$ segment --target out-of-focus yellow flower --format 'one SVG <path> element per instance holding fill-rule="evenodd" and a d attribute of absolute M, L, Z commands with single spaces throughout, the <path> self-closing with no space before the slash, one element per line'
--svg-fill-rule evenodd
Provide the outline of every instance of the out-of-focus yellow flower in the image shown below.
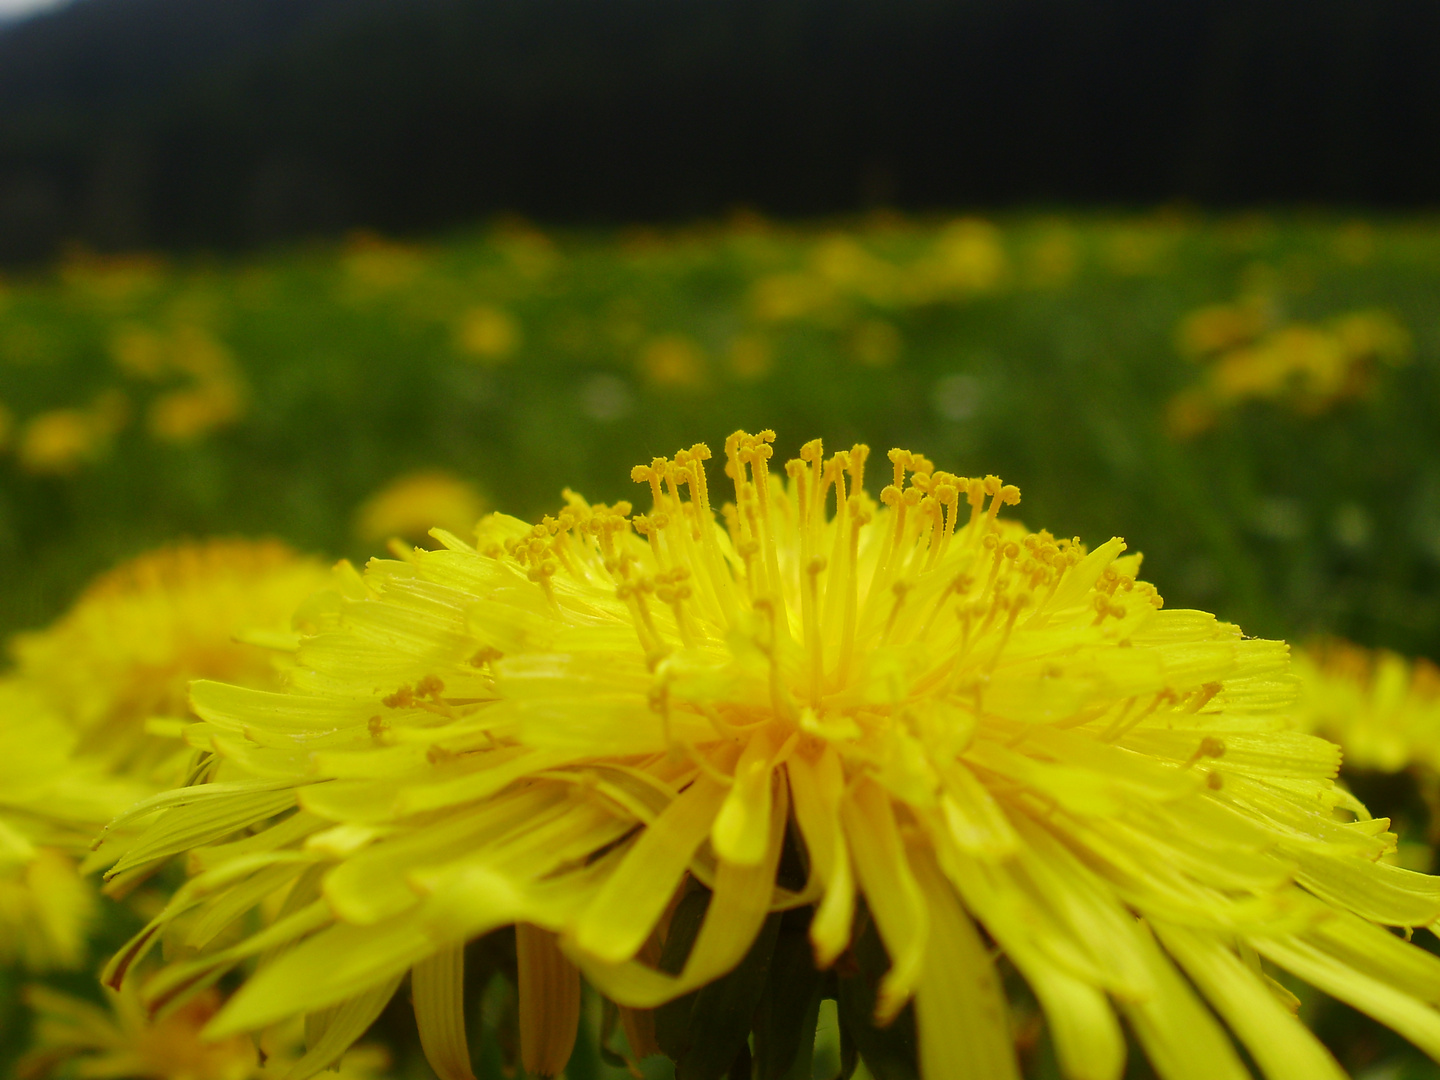
<path fill-rule="evenodd" d="M 1167 417 L 1171 434 L 1184 438 L 1206 430 L 1223 411 L 1249 399 L 1283 402 L 1302 415 L 1320 414 L 1341 401 L 1361 396 L 1371 389 L 1378 365 L 1397 366 L 1409 360 L 1413 348 L 1409 332 L 1387 313 L 1373 310 L 1345 313 L 1319 325 L 1294 322 L 1271 327 L 1273 316 L 1264 297 L 1256 296 L 1240 303 L 1203 308 L 1184 319 L 1177 335 L 1180 349 L 1205 364 L 1202 384 L 1181 392 L 1170 404 Z"/>
<path fill-rule="evenodd" d="M 1369 650 L 1341 640 L 1326 640 L 1295 651 L 1294 668 L 1303 688 L 1295 710 L 1300 727 L 1335 741 L 1344 749 L 1347 765 L 1393 773 L 1418 766 L 1440 776 L 1440 669 L 1426 659 L 1409 660 L 1387 650 Z"/>
<path fill-rule="evenodd" d="M 212 335 L 194 323 L 182 323 L 163 335 L 140 325 L 124 325 L 113 334 L 109 347 L 116 366 L 132 377 L 159 382 L 178 376 L 186 383 L 152 400 L 147 413 L 147 426 L 153 437 L 172 442 L 189 442 L 217 428 L 232 424 L 244 415 L 246 402 L 245 386 L 230 351 Z"/>
<path fill-rule="evenodd" d="M 80 877 L 75 858 L 55 849 L 11 846 L 5 835 L 9 828 L 0 816 L 0 861 L 0 963 L 19 966 L 30 971 L 79 967 L 86 957 L 86 934 L 95 917 L 97 905 L 94 887 Z"/>
<path fill-rule="evenodd" d="M 1334 248 L 1337 255 L 1345 261 L 1355 265 L 1366 265 L 1374 259 L 1376 248 L 1375 230 L 1367 221 L 1357 220 L 1346 223 L 1335 235 Z"/>
<path fill-rule="evenodd" d="M 129 405 L 127 399 L 118 391 L 111 391 L 100 395 L 87 409 L 63 408 L 39 414 L 26 423 L 20 435 L 18 455 L 21 466 L 27 471 L 39 474 L 65 475 L 73 472 L 83 463 L 96 460 L 104 456 L 114 435 L 129 421 Z"/>
<path fill-rule="evenodd" d="M 823 277 L 804 273 L 784 273 L 765 276 L 756 281 L 751 289 L 751 308 L 756 319 L 762 322 L 780 322 L 806 319 L 830 314 L 837 304 L 838 294 L 833 285 Z"/>
<path fill-rule="evenodd" d="M 1268 302 L 1262 297 L 1252 297 L 1237 303 L 1206 306 L 1190 313 L 1182 319 L 1177 331 L 1177 345 L 1184 355 L 1198 359 L 1249 344 L 1255 340 L 1266 330 L 1272 319 Z"/>
<path fill-rule="evenodd" d="M 1154 272 L 1162 259 L 1173 246 L 1175 235 L 1173 229 L 1159 223 L 1116 228 L 1108 235 L 1102 249 L 1107 263 L 1117 273 L 1131 276 Z"/>
<path fill-rule="evenodd" d="M 655 385 L 665 387 L 692 388 L 702 385 L 705 380 L 707 365 L 705 355 L 697 341 L 683 334 L 668 334 L 653 339 L 643 349 L 641 355 L 641 368 L 648 381 Z"/>
<path fill-rule="evenodd" d="M 892 366 L 900 357 L 903 347 L 903 339 L 898 329 L 890 322 L 878 319 L 869 319 L 861 322 L 851 332 L 850 346 L 855 359 L 865 366 L 880 368 Z"/>
<path fill-rule="evenodd" d="M 378 543 L 396 537 L 414 542 L 421 542 L 436 527 L 461 535 L 471 535 L 486 508 L 486 501 L 474 485 L 442 470 L 426 470 L 405 475 L 393 480 L 365 501 L 357 513 L 354 533 L 366 543 Z"/>
<path fill-rule="evenodd" d="M 257 637 L 263 645 L 283 646 L 293 639 L 289 614 L 329 576 L 325 568 L 274 542 L 216 541 L 181 545 L 142 556 L 102 577 L 49 629 L 17 636 L 11 643 L 16 669 L 0 683 L 0 959 L 7 953 L 32 969 L 80 964 L 85 955 L 85 933 L 95 911 L 94 886 L 78 878 L 75 862 L 106 822 L 156 789 L 179 781 L 188 749 L 173 737 L 192 717 L 187 699 L 190 679 L 218 676 L 261 688 L 279 685 L 272 651 L 236 640 L 237 636 Z"/>
<path fill-rule="evenodd" d="M 730 367 L 735 376 L 744 381 L 751 381 L 763 378 L 769 373 L 773 364 L 773 348 L 766 338 L 758 334 L 745 334 L 737 337 L 732 343 L 730 349 Z"/>
<path fill-rule="evenodd" d="M 155 787 L 109 776 L 96 762 L 80 763 L 72 756 L 77 734 L 57 716 L 43 693 L 14 677 L 0 680 L 0 963 L 17 963 L 29 970 L 78 967 L 86 958 L 86 936 L 97 910 L 94 885 L 80 879 L 76 862 L 102 824 L 152 791 Z"/>
<path fill-rule="evenodd" d="M 1074 236 L 1068 229 L 1053 225 L 1034 241 L 1027 249 L 1025 263 L 1025 276 L 1028 284 L 1040 288 L 1060 288 L 1070 283 L 1078 269 L 1080 261 L 1079 246 Z"/>
<path fill-rule="evenodd" d="M 990 222 L 981 219 L 965 218 L 952 222 L 940 230 L 930 257 L 915 264 L 909 271 L 908 291 L 917 299 L 925 301 L 956 294 L 963 295 L 993 291 L 1008 278 L 1009 260 L 1000 230 Z"/>
<path fill-rule="evenodd" d="M 328 577 L 324 566 L 274 541 L 217 540 L 180 544 L 140 556 L 97 579 L 66 614 L 45 630 L 19 634 L 10 645 L 16 661 L 15 677 L 36 688 L 57 715 L 78 733 L 77 753 L 110 761 L 113 768 L 134 770 L 174 753 L 175 741 L 146 734 L 147 725 L 189 719 L 188 685 L 195 678 L 223 678 L 254 686 L 275 686 L 278 676 L 269 650 L 236 640 L 238 634 L 268 644 L 284 643 L 290 632 L 290 613 Z"/>
<path fill-rule="evenodd" d="M 147 427 L 155 437 L 168 441 L 182 443 L 192 441 L 215 429 L 233 424 L 245 413 L 245 397 L 239 384 L 229 380 L 211 380 L 191 388 L 176 390 L 160 396 L 150 404 L 147 415 Z"/>
<path fill-rule="evenodd" d="M 372 232 L 360 230 L 348 235 L 341 259 L 341 265 L 349 287 L 359 295 L 364 296 L 394 291 L 412 284 L 425 271 L 425 252 L 417 246 L 394 242 Z"/>
<path fill-rule="evenodd" d="M 221 1003 L 215 990 L 206 990 L 174 1011 L 154 1020 L 148 1017 L 133 990 L 107 993 L 109 1008 L 44 986 L 28 986 L 24 995 L 35 1016 L 33 1046 L 16 1068 L 17 1080 L 39 1080 L 52 1076 L 129 1078 L 133 1080 L 280 1080 L 295 1071 L 308 1076 L 312 1060 L 306 1060 L 300 1029 L 295 1024 L 268 1034 L 262 1041 L 263 1057 L 251 1037 L 241 1034 L 218 1040 L 203 1039 L 201 1032 Z M 337 1062 L 336 1080 L 378 1080 L 389 1066 L 388 1055 L 377 1046 L 360 1046 Z"/>
<path fill-rule="evenodd" d="M 811 256 L 811 262 L 816 274 L 838 290 L 873 302 L 884 303 L 895 297 L 899 283 L 900 272 L 897 267 L 872 254 L 853 238 L 843 235 L 836 235 L 827 238 L 817 245 Z"/>
<path fill-rule="evenodd" d="M 457 332 L 458 345 L 466 355 L 485 363 L 499 363 L 509 358 L 521 344 L 522 336 L 519 324 L 507 311 L 490 305 L 482 305 L 469 309 L 461 318 Z"/>
<path fill-rule="evenodd" d="M 171 1005 L 258 955 L 262 958 L 207 1030 L 218 1038 L 333 1007 L 336 1033 L 357 1038 L 409 973 L 422 1045 L 442 1080 L 468 1075 L 462 960 L 466 940 L 517 923 L 523 1062 L 529 1072 L 556 1072 L 575 1034 L 579 973 L 621 1006 L 650 1009 L 713 982 L 747 957 L 772 912 L 813 905 L 809 934 L 818 965 L 829 966 L 851 946 L 861 899 L 890 959 L 876 994 L 876 1020 L 891 1022 L 912 999 L 923 1078 L 1019 1076 L 994 952 L 1002 951 L 1034 988 L 1067 1080 L 1118 1080 L 1127 1051 L 1120 1016 L 1165 1080 L 1244 1080 L 1233 1032 L 1272 1080 L 1341 1080 L 1343 1071 L 1284 1003 L 1261 959 L 1379 1018 L 1440 1059 L 1440 960 L 1385 929 L 1440 921 L 1440 881 L 1381 862 L 1396 840 L 1334 781 L 1339 748 L 1289 728 L 1294 687 L 1284 643 L 1251 639 L 1202 611 L 1167 611 L 1118 537 L 1092 550 L 998 517 L 1020 494 L 994 477 L 962 478 L 898 449 L 878 505 L 864 490 L 866 447 L 826 457 L 817 439 L 772 475 L 772 432 L 733 434 L 725 449 L 736 501 L 714 514 L 702 445 L 633 470 L 655 504 L 647 514 L 567 496 L 565 508 L 535 525 L 493 514 L 472 545 L 442 533 L 445 548 L 338 570 L 332 591 L 306 605 L 304 638 L 284 693 L 197 682 L 189 743 L 216 755 L 203 783 L 158 796 L 126 817 L 153 821 L 141 837 L 107 842 L 115 881 L 186 850 L 196 875 L 106 969 L 113 984 L 163 939 L 172 958 L 140 990 L 149 1006 Z M 673 902 L 706 890 L 687 959 L 662 971 L 653 960 L 673 926 Z M 808 853 L 808 881 L 776 881 L 788 834 Z M 285 908 L 258 930 L 246 914 L 289 883 Z M 241 936 L 207 943 L 227 925 Z"/>
<path fill-rule="evenodd" d="M 67 287 L 81 294 L 106 304 L 122 303 L 140 295 L 154 291 L 164 282 L 166 263 L 160 256 L 144 253 L 116 255 L 101 255 L 82 249 L 72 249 L 60 263 L 59 276 Z"/>

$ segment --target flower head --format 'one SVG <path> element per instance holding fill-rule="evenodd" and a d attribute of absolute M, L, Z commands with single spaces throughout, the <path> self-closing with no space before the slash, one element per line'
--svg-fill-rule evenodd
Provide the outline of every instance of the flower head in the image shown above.
<path fill-rule="evenodd" d="M 1423 658 L 1412 661 L 1386 650 L 1371 651 L 1341 640 L 1321 641 L 1295 653 L 1295 668 L 1302 689 L 1295 710 L 1300 726 L 1341 744 L 1349 766 L 1394 773 L 1416 765 L 1440 773 L 1440 668 Z"/>
<path fill-rule="evenodd" d="M 247 1034 L 216 1041 L 202 1039 L 201 1030 L 219 1006 L 219 995 L 212 991 L 202 993 L 160 1019 L 150 1019 L 133 991 L 108 994 L 108 1008 L 37 984 L 26 988 L 25 998 L 35 1015 L 35 1044 L 19 1063 L 16 1076 L 25 1080 L 57 1073 L 91 1077 L 131 1077 L 140 1080 L 280 1080 L 303 1056 L 300 1034 L 293 1026 L 273 1033 L 259 1048 Z M 389 1059 L 379 1047 L 364 1046 L 348 1054 L 336 1080 L 374 1080 L 385 1071 Z"/>
<path fill-rule="evenodd" d="M 108 969 L 115 983 L 162 938 L 174 957 L 142 989 L 152 1007 L 174 1002 L 254 957 L 264 957 L 208 1030 L 219 1037 L 335 1006 L 358 1036 L 410 969 L 422 1041 L 444 1080 L 469 1075 L 460 1014 L 462 944 L 502 926 L 521 924 L 520 1000 L 550 1004 L 530 1013 L 526 1069 L 553 1073 L 575 1025 L 573 968 L 619 1005 L 646 1010 L 750 971 L 756 950 L 777 949 L 777 912 L 800 913 L 817 965 L 840 964 L 842 988 L 876 973 L 862 997 L 875 1023 L 914 1022 L 924 1077 L 1018 1075 L 990 943 L 1004 952 L 1036 992 L 1067 1078 L 1113 1080 L 1123 1071 L 1122 1015 L 1164 1078 L 1245 1076 L 1225 1024 L 1274 1080 L 1343 1076 L 1266 972 L 1279 967 L 1372 1014 L 1440 1057 L 1440 962 L 1377 925 L 1428 926 L 1440 916 L 1440 881 L 1378 862 L 1395 838 L 1332 780 L 1340 758 L 1335 745 L 1288 729 L 1293 687 L 1284 643 L 1254 640 L 1203 612 L 1166 610 L 1117 537 L 1092 550 L 1000 517 L 1021 493 L 994 477 L 962 478 L 898 449 L 878 504 L 865 492 L 866 447 L 825 457 L 817 439 L 776 474 L 772 433 L 732 435 L 724 447 L 735 500 L 714 513 L 703 445 L 634 469 L 653 506 L 593 505 L 568 492 L 564 509 L 533 526 L 496 514 L 482 523 L 475 546 L 437 531 L 443 549 L 347 570 L 296 617 L 306 629 L 282 694 L 201 681 L 192 690 L 202 783 L 158 796 L 129 815 L 154 821 L 137 842 L 107 841 L 119 878 L 187 849 L 196 875 Z M 267 896 L 289 887 L 275 919 L 237 943 L 220 932 Z M 672 1010 L 655 1013 L 655 1037 L 673 1047 Z M 701 992 L 690 1022 L 709 1023 Z"/>
<path fill-rule="evenodd" d="M 195 677 L 220 677 L 255 686 L 278 686 L 277 672 L 268 651 L 236 640 L 238 634 L 268 644 L 286 640 L 292 608 L 327 577 L 324 567 L 272 542 L 221 541 L 180 545 L 144 555 L 105 575 L 51 628 L 18 636 L 12 643 L 17 668 L 0 683 L 0 960 L 18 959 L 31 970 L 79 966 L 85 958 L 86 931 L 96 912 L 95 886 L 79 876 L 77 861 L 101 827 L 125 808 L 184 777 L 185 744 L 155 732 L 192 722 L 187 699 L 188 682 Z"/>
<path fill-rule="evenodd" d="M 214 540 L 179 544 L 144 554 L 97 578 L 63 617 L 44 630 L 18 635 L 11 643 L 17 678 L 36 690 L 78 734 L 77 753 L 107 759 L 115 767 L 136 774 L 159 753 L 168 753 L 175 744 L 147 733 L 147 722 L 189 720 L 188 685 L 193 678 L 218 678 L 246 685 L 273 686 L 278 682 L 269 650 L 255 646 L 288 641 L 290 614 L 299 602 L 327 579 L 325 566 L 273 541 Z"/>

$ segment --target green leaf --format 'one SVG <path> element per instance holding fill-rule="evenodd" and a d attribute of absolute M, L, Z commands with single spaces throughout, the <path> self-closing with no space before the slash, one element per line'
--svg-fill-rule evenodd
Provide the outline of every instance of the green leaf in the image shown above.
<path fill-rule="evenodd" d="M 878 985 L 890 962 L 869 914 L 863 911 L 857 918 L 857 929 L 849 955 L 854 960 L 840 974 L 838 981 L 838 1010 L 842 1039 L 842 1076 L 848 1078 L 854 1070 L 855 1064 L 851 1046 L 864 1061 L 875 1080 L 919 1080 L 916 1033 L 913 1003 L 907 1005 L 887 1028 L 878 1028 L 873 1024 Z"/>
<path fill-rule="evenodd" d="M 782 917 L 774 912 L 766 920 L 746 956 L 735 969 L 697 991 L 689 1021 L 689 1044 L 685 1053 L 676 1063 L 676 1080 L 719 1080 L 740 1055 L 749 1058 L 747 1039 L 771 969 L 771 963 Z"/>
<path fill-rule="evenodd" d="M 755 1015 L 754 1032 L 755 1080 L 809 1080 L 820 1001 L 826 976 L 813 966 L 813 953 L 808 934 L 812 910 L 805 908 L 787 912 L 782 916 L 768 981 Z"/>

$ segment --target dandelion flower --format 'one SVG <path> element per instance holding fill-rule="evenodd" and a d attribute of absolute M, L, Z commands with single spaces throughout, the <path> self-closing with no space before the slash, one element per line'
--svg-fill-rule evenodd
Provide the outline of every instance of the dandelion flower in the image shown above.
<path fill-rule="evenodd" d="M 1440 774 L 1440 669 L 1425 659 L 1410 660 L 1386 650 L 1371 651 L 1344 641 L 1330 639 L 1296 652 L 1295 667 L 1302 689 L 1295 713 L 1302 727 L 1342 745 L 1349 766 L 1395 773 L 1416 765 Z"/>
<path fill-rule="evenodd" d="M 379 543 L 395 537 L 416 541 L 427 537 L 430 529 L 438 527 L 453 531 L 469 531 L 482 516 L 486 501 L 474 485 L 444 470 L 433 469 L 408 473 L 396 478 L 366 500 L 356 512 L 354 531 L 356 536 L 369 543 Z"/>
<path fill-rule="evenodd" d="M 139 840 L 105 840 L 117 880 L 186 850 L 195 875 L 107 968 L 114 985 L 162 939 L 170 960 L 142 985 L 149 1007 L 166 1007 L 259 958 L 207 1031 L 216 1039 L 323 1011 L 331 1050 L 362 1033 L 409 971 L 421 1041 L 443 1080 L 470 1076 L 461 1005 L 463 944 L 500 927 L 518 925 L 522 1057 L 530 1072 L 554 1073 L 575 1036 L 579 974 L 629 1012 L 629 1029 L 675 1047 L 675 1017 L 716 1069 L 743 1050 L 756 994 L 798 966 L 780 959 L 783 926 L 808 926 L 801 947 L 867 1002 L 866 1026 L 849 1028 L 862 1056 L 880 1061 L 886 1025 L 913 1024 L 924 1078 L 1018 1076 L 994 951 L 1002 951 L 1034 989 L 1069 1080 L 1116 1080 L 1125 1066 L 1121 1017 L 1166 1080 L 1246 1077 L 1232 1034 L 1271 1080 L 1344 1076 L 1269 973 L 1281 969 L 1365 1011 L 1440 1058 L 1440 961 L 1383 928 L 1429 926 L 1440 916 L 1440 882 L 1381 862 L 1395 838 L 1334 781 L 1339 748 L 1288 728 L 1294 691 L 1285 644 L 1251 639 L 1204 612 L 1165 610 L 1118 537 L 1091 550 L 999 517 L 1020 492 L 992 477 L 963 479 L 899 449 L 878 505 L 865 493 L 866 447 L 826 457 L 815 440 L 779 476 L 770 468 L 773 432 L 726 440 L 734 502 L 714 516 L 702 445 L 634 470 L 654 508 L 590 505 L 577 495 L 535 527 L 497 514 L 482 523 L 475 546 L 438 532 L 443 548 L 348 571 L 300 613 L 305 628 L 284 693 L 200 681 L 192 688 L 199 783 L 152 798 L 121 821 L 150 820 Z M 247 935 L 243 915 L 287 888 L 275 917 Z M 714 1025 L 726 1009 L 743 1017 L 727 1043 Z"/>
<path fill-rule="evenodd" d="M 115 770 L 141 776 L 144 765 L 170 755 L 178 743 L 148 733 L 189 719 L 188 682 L 199 677 L 219 678 L 248 685 L 271 686 L 278 682 L 270 652 L 258 645 L 288 644 L 290 614 L 299 602 L 328 578 L 324 566 L 274 541 L 218 540 L 174 545 L 139 556 L 98 578 L 63 617 L 45 630 L 18 635 L 11 643 L 18 677 L 46 699 L 51 709 L 78 733 L 77 754 L 106 759 Z"/>
<path fill-rule="evenodd" d="M 15 1074 L 22 1080 L 49 1075 L 65 1064 L 73 1063 L 75 1075 L 93 1077 L 132 1077 L 148 1080 L 278 1080 L 303 1057 L 301 1033 L 293 1027 L 275 1032 L 260 1048 L 250 1036 L 238 1035 L 216 1041 L 202 1039 L 200 1031 L 217 1010 L 220 996 L 212 991 L 197 995 L 180 1008 L 155 1021 L 148 1017 L 133 990 L 107 995 L 109 1008 L 44 986 L 33 985 L 25 989 L 25 1000 L 34 1013 L 34 1046 L 19 1062 Z M 348 1054 L 335 1080 L 375 1080 L 388 1067 L 388 1056 L 379 1047 L 363 1046 Z"/>
<path fill-rule="evenodd" d="M 292 608 L 327 577 L 324 568 L 273 542 L 225 541 L 177 546 L 139 557 L 99 579 L 53 627 L 15 639 L 16 670 L 0 683 L 0 958 L 34 970 L 79 966 L 85 959 L 86 933 L 97 911 L 94 885 L 80 877 L 77 857 L 84 855 L 95 832 L 126 807 L 181 779 L 186 747 L 174 738 L 152 733 L 189 723 L 187 684 L 198 676 L 221 677 L 255 686 L 279 685 L 268 651 L 235 641 L 236 634 L 286 635 Z M 165 766 L 179 756 L 173 772 Z"/>

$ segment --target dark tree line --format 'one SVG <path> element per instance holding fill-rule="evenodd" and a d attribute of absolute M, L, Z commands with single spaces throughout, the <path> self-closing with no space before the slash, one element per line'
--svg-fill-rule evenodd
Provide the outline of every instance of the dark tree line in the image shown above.
<path fill-rule="evenodd" d="M 716 214 L 740 204 L 779 214 L 827 213 L 883 204 L 911 209 L 1024 203 L 1141 204 L 1180 199 L 1211 205 L 1318 202 L 1407 207 L 1440 202 L 1440 4 L 1427 0 L 225 0 L 82 0 L 0 33 L 0 261 L 45 258 L 67 240 L 99 247 L 232 247 L 365 225 L 404 234 L 509 210 L 556 222 L 662 220 Z"/>

